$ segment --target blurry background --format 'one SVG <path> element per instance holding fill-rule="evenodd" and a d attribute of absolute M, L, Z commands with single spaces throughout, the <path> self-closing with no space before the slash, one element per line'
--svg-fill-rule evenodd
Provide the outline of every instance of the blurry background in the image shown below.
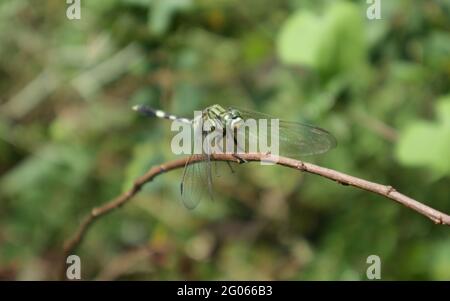
<path fill-rule="evenodd" d="M 54 278 L 63 243 L 73 232 L 90 209 L 107 201 L 128 188 L 133 180 L 152 166 L 175 158 L 170 149 L 171 133 L 168 121 L 146 119 L 129 109 L 138 102 L 190 117 L 193 111 L 215 103 L 260 111 L 288 120 L 307 121 L 331 131 L 338 139 L 339 147 L 324 155 L 304 158 L 315 163 L 379 183 L 390 184 L 402 192 L 437 209 L 450 213 L 450 1 L 381 1 L 381 21 L 366 18 L 367 1 L 235 0 L 139 0 L 81 1 L 81 20 L 67 20 L 65 1 L 37 1 L 17 0 L 0 2 L 0 279 L 49 279 Z M 215 183 L 216 201 L 204 201 L 193 211 L 186 210 L 180 201 L 179 191 L 182 169 L 161 176 L 149 184 L 130 203 L 95 224 L 76 253 L 81 257 L 83 279 L 366 279 L 366 257 L 374 253 L 382 258 L 382 279 L 450 279 L 450 228 L 436 225 L 423 216 L 379 196 L 285 168 L 250 164 L 238 167 L 237 174 L 224 173 Z"/>

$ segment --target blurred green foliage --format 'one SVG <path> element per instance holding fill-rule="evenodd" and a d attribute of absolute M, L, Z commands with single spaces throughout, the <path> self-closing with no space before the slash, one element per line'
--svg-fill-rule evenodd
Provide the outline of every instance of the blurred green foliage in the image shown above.
<path fill-rule="evenodd" d="M 192 111 L 216 103 L 258 110 L 289 120 L 305 120 L 332 131 L 340 145 L 328 154 L 304 159 L 379 183 L 389 184 L 408 195 L 442 211 L 450 212 L 450 5 L 448 1 L 382 1 L 382 20 L 366 19 L 367 1 L 233 0 L 132 0 L 82 1 L 82 20 L 67 20 L 65 1 L 50 0 L 37 2 L 20 0 L 0 2 L 0 279 L 50 279 L 55 277 L 63 241 L 72 234 L 85 214 L 123 191 L 151 166 L 175 158 L 170 151 L 170 123 L 142 118 L 130 110 L 132 104 L 143 103 L 189 117 Z M 83 279 L 366 279 L 366 257 L 374 253 L 382 258 L 382 279 L 450 279 L 450 237 L 447 227 L 434 225 L 425 218 L 384 198 L 277 166 L 240 165 L 235 175 L 224 170 L 215 182 L 217 200 L 204 202 L 192 212 L 184 208 L 179 200 L 180 171 L 168 173 L 152 181 L 126 206 L 105 217 L 91 229 L 77 254 L 81 256 Z"/>

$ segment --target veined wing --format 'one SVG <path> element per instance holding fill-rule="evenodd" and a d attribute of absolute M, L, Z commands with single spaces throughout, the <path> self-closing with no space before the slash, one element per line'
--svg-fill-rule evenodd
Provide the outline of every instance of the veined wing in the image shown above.
<path fill-rule="evenodd" d="M 180 188 L 181 190 L 181 198 L 185 207 L 189 209 L 195 209 L 202 199 L 208 198 L 212 198 L 212 189 L 211 162 L 209 156 L 205 155 L 194 155 L 190 156 L 184 169 Z"/>
<path fill-rule="evenodd" d="M 197 121 L 192 122 L 192 130 L 197 134 L 193 137 L 191 151 L 194 153 L 189 158 L 184 169 L 181 185 L 181 198 L 185 207 L 189 209 L 194 209 L 199 204 L 202 199 L 208 198 L 213 199 L 213 162 L 211 162 L 211 151 L 209 148 L 211 145 L 209 141 L 209 137 L 204 135 L 201 124 Z M 194 144 L 200 143 L 202 154 L 195 154 Z"/>
<path fill-rule="evenodd" d="M 279 138 L 279 155 L 286 156 L 294 159 L 304 156 L 324 153 L 333 148 L 337 145 L 336 139 L 327 131 L 321 128 L 314 126 L 298 122 L 294 122 L 279 120 L 279 128 L 278 135 L 272 137 L 271 119 L 276 119 L 275 117 L 261 113 L 235 108 L 234 109 L 238 110 L 241 116 L 244 120 L 255 119 L 258 125 L 258 129 L 261 133 L 262 137 L 265 137 L 269 146 L 273 138 Z M 267 129 L 259 129 L 258 119 L 267 119 Z M 258 132 L 252 129 L 247 132 L 249 137 L 259 139 Z"/>

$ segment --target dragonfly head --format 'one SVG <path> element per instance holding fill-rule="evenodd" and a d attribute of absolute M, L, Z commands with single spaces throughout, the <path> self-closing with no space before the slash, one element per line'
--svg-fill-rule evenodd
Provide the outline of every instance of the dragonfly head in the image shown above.
<path fill-rule="evenodd" d="M 239 126 L 243 121 L 243 119 L 239 111 L 235 109 L 229 109 L 225 115 L 224 118 L 226 122 L 226 124 L 232 128 L 238 128 Z"/>

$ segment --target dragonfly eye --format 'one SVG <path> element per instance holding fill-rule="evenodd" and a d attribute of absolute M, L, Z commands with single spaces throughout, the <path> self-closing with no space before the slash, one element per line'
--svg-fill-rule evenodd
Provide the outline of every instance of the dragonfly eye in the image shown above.
<path fill-rule="evenodd" d="M 240 115 L 238 111 L 234 109 L 230 111 L 231 118 L 233 119 L 240 118 Z"/>

